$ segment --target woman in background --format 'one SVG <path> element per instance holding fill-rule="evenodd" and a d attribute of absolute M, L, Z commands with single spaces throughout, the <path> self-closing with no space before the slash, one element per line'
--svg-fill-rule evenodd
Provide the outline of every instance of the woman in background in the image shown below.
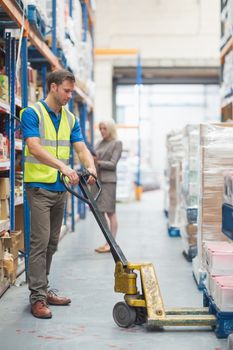
<path fill-rule="evenodd" d="M 102 140 L 97 143 L 95 151 L 96 151 L 96 155 L 95 159 L 97 170 L 97 175 L 99 180 L 101 184 L 102 190 L 97 202 L 98 208 L 103 215 L 107 216 L 109 223 L 111 233 L 114 238 L 116 237 L 118 224 L 117 222 L 116 209 L 116 193 L 117 173 L 116 175 L 117 164 L 121 156 L 122 150 L 122 142 L 117 139 L 117 135 L 116 128 L 115 124 L 113 120 L 107 120 L 99 122 L 99 128 L 102 138 Z M 106 244 L 94 250 L 99 253 L 105 253 L 110 252 L 110 248 L 107 242 Z"/>

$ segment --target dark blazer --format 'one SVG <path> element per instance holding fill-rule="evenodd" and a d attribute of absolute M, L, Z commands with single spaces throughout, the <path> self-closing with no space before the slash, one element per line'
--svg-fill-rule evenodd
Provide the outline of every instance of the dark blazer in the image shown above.
<path fill-rule="evenodd" d="M 98 177 L 99 178 L 101 182 L 108 182 L 115 183 L 117 180 L 116 170 L 117 168 L 117 164 L 121 156 L 122 150 L 122 142 L 118 140 L 113 140 L 105 144 L 103 150 L 103 141 L 101 141 L 97 144 L 96 149 L 97 158 L 99 162 L 97 167 Z M 100 156 L 100 158 L 98 152 L 98 148 L 101 149 Z"/>

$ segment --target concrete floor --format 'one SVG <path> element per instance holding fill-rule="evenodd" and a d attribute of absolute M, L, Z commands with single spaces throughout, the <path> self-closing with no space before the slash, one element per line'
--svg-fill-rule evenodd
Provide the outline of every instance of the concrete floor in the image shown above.
<path fill-rule="evenodd" d="M 157 332 L 148 331 L 144 326 L 138 326 L 128 329 L 119 328 L 114 322 L 112 316 L 112 310 L 115 303 L 123 300 L 123 295 L 114 293 L 114 263 L 110 254 L 98 254 L 94 252 L 94 248 L 101 244 L 104 240 L 91 213 L 88 213 L 88 219 L 77 224 L 77 231 L 66 235 L 59 244 L 59 250 L 55 256 L 50 280 L 52 287 L 57 288 L 63 294 L 72 298 L 71 306 L 61 307 L 52 306 L 53 318 L 49 320 L 35 319 L 30 313 L 27 288 L 26 284 L 20 285 L 23 275 L 17 281 L 17 285 L 10 288 L 0 300 L 0 350 L 34 350 L 45 349 L 67 350 L 76 349 L 85 350 L 89 349 L 98 350 L 112 349 L 121 350 L 155 350 L 169 350 L 173 349 L 186 350 L 221 350 L 226 349 L 227 340 L 218 340 L 210 329 L 175 328 Z M 186 261 L 182 255 L 182 243 L 180 238 L 169 238 L 166 232 L 166 221 L 163 214 L 163 198 L 161 190 L 144 194 L 141 202 L 125 204 L 118 204 L 119 224 L 119 232 L 117 240 L 128 260 L 132 262 L 148 261 L 154 263 L 164 301 L 166 307 L 174 306 L 181 307 L 190 306 L 202 307 L 202 294 L 197 288 L 192 276 L 191 264 Z"/>

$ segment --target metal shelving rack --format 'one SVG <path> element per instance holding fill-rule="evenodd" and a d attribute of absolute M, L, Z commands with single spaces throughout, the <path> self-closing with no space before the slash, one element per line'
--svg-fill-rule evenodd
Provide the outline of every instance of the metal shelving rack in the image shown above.
<path fill-rule="evenodd" d="M 6 45 L 10 45 L 10 59 L 5 60 L 10 63 L 7 68 L 10 84 L 10 104 L 4 103 L 4 101 L 0 101 L 0 110 L 9 113 L 10 127 L 10 160 L 2 165 L 0 161 L 0 171 L 4 164 L 4 169 L 10 169 L 10 221 L 0 225 L 0 229 L 15 230 L 15 205 L 22 204 L 15 200 L 14 194 L 15 170 L 15 117 L 16 112 L 15 108 L 16 102 L 23 108 L 28 106 L 28 74 L 27 70 L 28 60 L 28 42 L 30 42 L 38 52 L 38 56 L 42 61 L 40 62 L 43 90 L 45 95 L 45 81 L 47 69 L 50 66 L 52 70 L 56 69 L 63 68 L 57 56 L 56 35 L 56 0 L 52 0 L 53 12 L 52 48 L 51 50 L 30 24 L 24 13 L 25 9 L 21 9 L 15 0 L 0 0 L 0 6 L 1 8 L 9 18 L 9 22 L 13 22 L 15 26 L 23 30 L 23 35 L 21 47 L 21 71 L 22 93 L 22 101 L 16 101 L 15 90 L 15 67 L 16 57 L 15 59 L 16 46 L 14 38 L 8 37 L 8 41 L 6 41 Z M 79 100 L 80 126 L 85 139 L 86 137 L 86 121 L 88 117 L 88 111 L 93 124 L 93 103 L 89 96 L 76 84 L 75 92 L 78 96 Z M 24 219 L 25 269 L 27 272 L 29 251 L 30 227 L 30 222 L 29 209 L 24 189 Z M 83 36 L 82 41 L 86 40 L 88 25 L 92 34 L 93 29 L 93 14 L 89 0 L 80 0 L 82 8 L 83 22 Z M 72 210 L 71 217 L 71 228 L 74 232 L 76 214 L 74 211 L 74 197 L 71 201 Z M 85 217 L 85 206 L 79 202 L 77 206 L 80 219 Z M 70 14 L 72 17 L 72 0 L 69 1 L 70 9 Z M 73 150 L 71 153 L 71 166 L 74 166 L 73 157 Z M 74 100 L 71 100 L 70 106 L 72 112 Z M 64 221 L 66 223 L 67 219 L 65 214 Z M 92 137 L 91 143 L 94 142 Z M 7 24 L 4 25 L 7 29 Z M 91 134 L 93 136 L 93 130 Z"/>

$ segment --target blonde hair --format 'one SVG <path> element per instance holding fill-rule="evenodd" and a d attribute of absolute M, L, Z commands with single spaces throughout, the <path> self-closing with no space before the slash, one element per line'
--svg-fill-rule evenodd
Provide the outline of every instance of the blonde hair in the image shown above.
<path fill-rule="evenodd" d="M 99 127 L 102 124 L 104 124 L 106 127 L 109 134 L 109 137 L 114 140 L 117 139 L 117 132 L 116 125 L 113 119 L 107 119 L 109 120 L 104 120 L 99 122 Z"/>

